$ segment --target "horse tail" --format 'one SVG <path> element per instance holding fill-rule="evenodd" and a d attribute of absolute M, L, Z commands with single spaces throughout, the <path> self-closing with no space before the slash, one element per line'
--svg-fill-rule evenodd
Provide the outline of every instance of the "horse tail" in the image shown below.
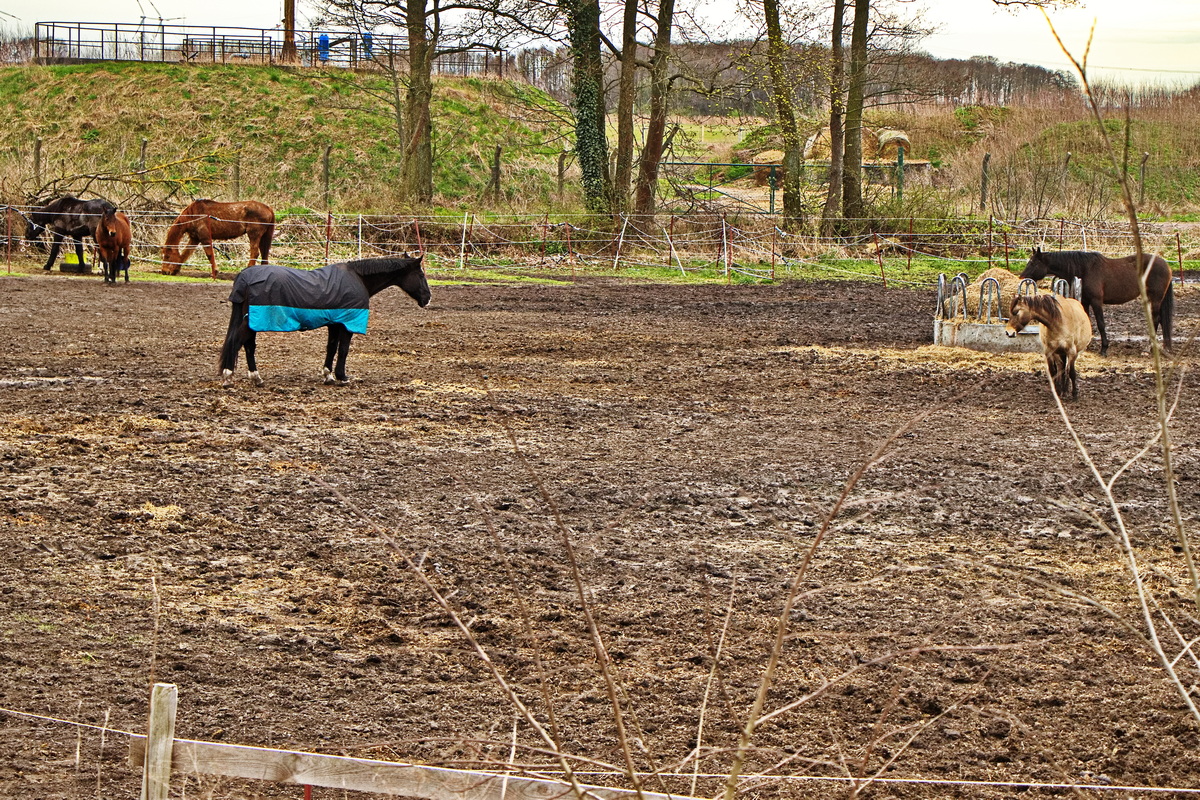
<path fill-rule="evenodd" d="M 1160 308 L 1159 319 L 1163 333 L 1163 339 L 1165 347 L 1169 349 L 1172 345 L 1172 337 L 1175 301 L 1175 297 L 1173 287 L 1173 280 L 1168 279 L 1167 289 L 1162 301 Z"/>
<path fill-rule="evenodd" d="M 261 239 L 259 245 L 260 263 L 265 264 L 269 262 L 269 253 L 273 238 L 275 224 L 273 220 L 265 224 Z"/>
<path fill-rule="evenodd" d="M 231 316 L 228 331 L 221 351 L 218 369 L 218 375 L 227 370 L 231 371 L 236 367 L 239 350 L 241 346 L 239 331 L 245 315 L 243 302 L 231 302 Z"/>

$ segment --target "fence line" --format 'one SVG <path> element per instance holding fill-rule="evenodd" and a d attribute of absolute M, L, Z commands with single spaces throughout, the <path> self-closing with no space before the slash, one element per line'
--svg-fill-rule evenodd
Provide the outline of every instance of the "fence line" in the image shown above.
<path fill-rule="evenodd" d="M 776 266 L 786 271 L 798 266 L 841 272 L 824 257 L 833 254 L 840 258 L 921 260 L 946 263 L 948 270 L 967 264 L 1019 268 L 1030 248 L 1102 250 L 1118 255 L 1133 251 L 1132 235 L 1127 225 L 1060 220 L 960 220 L 957 230 L 938 230 L 946 221 L 911 218 L 875 221 L 876 226 L 892 232 L 830 237 L 786 232 L 760 217 L 742 218 L 700 214 L 660 216 L 621 215 L 609 218 L 592 215 L 490 215 L 483 219 L 467 211 L 460 221 L 441 216 L 338 214 L 283 214 L 276 220 L 272 254 L 277 261 L 304 268 L 358 258 L 420 253 L 442 268 L 584 264 L 617 271 L 632 267 L 658 267 L 683 270 L 713 268 L 760 278 L 774 278 Z M 126 211 L 134 227 L 133 261 L 153 271 L 160 267 L 164 235 L 176 217 L 174 213 Z M 1187 242 L 1176 225 L 1144 222 L 1140 228 L 1147 250 L 1158 252 L 1182 270 L 1185 253 L 1197 249 L 1200 231 L 1187 228 Z M 6 216 L 4 249 L 10 265 L 15 251 L 30 247 L 24 242 L 25 224 L 34 207 L 0 206 Z M 228 267 L 247 261 L 245 241 L 216 242 L 215 247 Z M 917 230 L 917 224 L 929 224 L 930 232 Z"/>
<path fill-rule="evenodd" d="M 428 800 L 561 800 L 573 795 L 570 784 L 549 777 L 533 778 L 513 773 L 460 770 L 383 761 L 171 738 L 170 772 L 210 775 L 419 797 Z M 1200 795 L 1200 788 L 1111 784 L 1081 784 L 1062 782 L 998 781 L 927 778 L 749 774 L 743 777 L 745 786 L 759 788 L 767 784 L 808 783 L 846 784 L 863 787 L 873 784 L 893 786 L 932 786 L 966 789 L 986 788 L 1053 791 L 1086 791 L 1151 795 L 1161 794 Z M 125 736 L 129 738 L 129 765 L 146 772 L 146 744 L 150 736 L 0 707 L 0 712 L 14 717 Z M 637 791 L 589 785 L 583 787 L 593 800 L 634 800 Z M 626 778 L 624 772 L 588 770 L 573 773 L 577 779 Z M 693 778 L 690 773 L 637 773 L 638 779 Z M 643 792 L 646 800 L 700 800 L 684 795 Z M 724 781 L 729 776 L 719 773 L 696 773 L 694 777 Z M 549 768 L 537 771 L 542 776 L 561 774 L 558 770 Z"/>
<path fill-rule="evenodd" d="M 347 30 L 295 30 L 292 52 L 286 51 L 283 30 L 220 26 L 195 26 L 148 22 L 136 23 L 106 23 L 63 21 L 38 21 L 34 26 L 33 59 L 42 63 L 89 61 L 128 61 L 166 63 L 281 64 L 359 69 L 377 68 L 377 60 L 393 53 L 406 58 L 408 45 L 406 36 Z M 432 69 L 435 74 L 504 76 L 510 57 L 506 52 L 466 46 L 435 56 Z"/>

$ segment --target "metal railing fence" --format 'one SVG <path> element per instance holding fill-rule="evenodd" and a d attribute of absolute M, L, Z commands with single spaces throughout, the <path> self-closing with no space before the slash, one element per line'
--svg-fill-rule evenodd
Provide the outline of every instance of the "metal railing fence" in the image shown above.
<path fill-rule="evenodd" d="M 284 59 L 284 34 L 283 30 L 212 26 L 188 26 L 149 22 L 139 24 L 47 21 L 35 23 L 32 57 L 39 63 L 95 61 L 130 61 L 168 63 L 229 64 L 291 64 L 371 70 L 387 53 L 404 54 L 408 51 L 406 37 L 345 30 L 299 30 L 294 33 L 296 60 Z M 506 53 L 475 47 L 449 52 L 434 58 L 434 74 L 491 75 L 503 77 L 508 58 Z"/>

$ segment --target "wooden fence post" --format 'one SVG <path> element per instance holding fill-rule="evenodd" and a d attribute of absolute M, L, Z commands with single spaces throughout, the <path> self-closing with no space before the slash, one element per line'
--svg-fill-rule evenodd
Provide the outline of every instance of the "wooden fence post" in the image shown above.
<path fill-rule="evenodd" d="M 491 182 L 494 188 L 493 201 L 499 203 L 501 196 L 501 163 L 502 145 L 496 145 L 491 170 Z"/>
<path fill-rule="evenodd" d="M 139 162 L 139 171 L 145 172 L 146 167 L 146 157 L 148 142 L 147 138 L 143 137 L 141 140 Z"/>
<path fill-rule="evenodd" d="M 33 157 L 34 159 L 34 167 L 35 185 L 40 192 L 42 184 L 41 158 L 42 142 L 42 137 L 35 137 Z"/>
<path fill-rule="evenodd" d="M 912 253 L 913 253 L 915 237 L 914 236 L 914 219 L 910 215 L 910 221 L 908 234 L 906 271 L 911 271 Z"/>
<path fill-rule="evenodd" d="M 328 213 L 330 207 L 330 161 L 331 145 L 327 145 L 324 150 L 323 165 L 324 202 Z"/>
<path fill-rule="evenodd" d="M 988 237 L 987 244 L 987 251 L 988 269 L 992 268 L 993 264 L 994 240 L 994 217 L 989 215 Z"/>
<path fill-rule="evenodd" d="M 176 685 L 159 683 L 154 685 L 151 691 L 149 723 L 143 774 L 141 800 L 168 800 L 170 792 L 170 779 L 178 694 Z"/>
<path fill-rule="evenodd" d="M 1177 231 L 1175 235 L 1177 247 L 1177 252 L 1179 267 L 1179 278 L 1181 285 L 1184 283 L 1184 262 L 1183 258 L 1180 233 Z"/>
<path fill-rule="evenodd" d="M 557 195 L 561 201 L 564 195 L 564 186 L 566 163 L 568 155 L 568 151 L 562 151 L 558 158 L 557 185 Z"/>
<path fill-rule="evenodd" d="M 873 233 L 876 255 L 880 271 L 882 286 L 885 290 L 887 287 L 886 277 L 879 238 L 877 233 Z"/>
<path fill-rule="evenodd" d="M 464 211 L 464 218 L 462 224 L 462 236 L 460 250 L 459 268 L 464 269 L 466 265 L 465 257 L 467 238 L 467 222 L 468 214 Z"/>
<path fill-rule="evenodd" d="M 991 157 L 991 153 L 985 153 L 982 163 L 980 203 L 980 212 L 987 211 L 989 180 L 988 170 Z"/>
<path fill-rule="evenodd" d="M 1144 152 L 1141 161 L 1139 171 L 1139 195 L 1138 204 L 1139 208 L 1143 205 L 1145 194 L 1146 168 L 1148 160 L 1150 156 L 1150 152 Z"/>

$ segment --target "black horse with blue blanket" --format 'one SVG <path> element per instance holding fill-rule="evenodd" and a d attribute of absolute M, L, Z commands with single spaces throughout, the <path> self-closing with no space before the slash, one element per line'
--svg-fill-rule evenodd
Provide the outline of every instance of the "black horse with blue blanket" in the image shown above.
<path fill-rule="evenodd" d="M 423 308 L 428 305 L 431 295 L 420 257 L 366 259 L 334 264 L 314 270 L 304 270 L 269 264 L 252 266 L 239 273 L 229 298 L 232 310 L 228 333 L 221 353 L 220 368 L 225 385 L 231 384 L 239 350 L 245 350 L 249 378 L 256 385 L 262 385 L 255 358 L 256 333 L 266 331 L 296 331 L 328 327 L 328 338 L 323 372 L 325 384 L 345 385 L 350 381 L 344 369 L 353 333 L 366 334 L 370 297 L 391 286 L 399 286 Z"/>

